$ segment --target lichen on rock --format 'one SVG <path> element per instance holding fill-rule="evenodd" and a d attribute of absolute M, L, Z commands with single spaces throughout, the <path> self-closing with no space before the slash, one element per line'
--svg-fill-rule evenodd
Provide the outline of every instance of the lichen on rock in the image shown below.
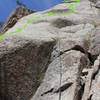
<path fill-rule="evenodd" d="M 11 28 L 3 35 L 0 36 L 0 100 L 57 100 L 61 97 L 61 100 L 100 100 L 100 79 L 99 81 L 100 73 L 100 46 L 99 42 L 100 34 L 99 36 L 100 30 L 100 22 L 99 13 L 99 9 L 94 6 L 91 7 L 91 1 L 87 0 L 82 0 L 75 10 L 76 13 L 67 13 L 65 7 L 66 3 L 59 4 L 52 8 L 48 10 L 42 12 L 38 12 L 29 15 L 22 18 Z M 52 15 L 52 11 L 56 15 Z M 70 2 L 69 6 L 70 5 L 74 2 Z M 51 15 L 49 17 L 48 13 Z"/>

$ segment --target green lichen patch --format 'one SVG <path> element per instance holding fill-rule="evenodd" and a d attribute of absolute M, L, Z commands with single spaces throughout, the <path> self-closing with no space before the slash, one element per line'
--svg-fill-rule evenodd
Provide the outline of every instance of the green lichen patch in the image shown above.
<path fill-rule="evenodd" d="M 74 13 L 78 13 L 76 12 L 75 12 L 75 8 L 78 6 L 76 5 L 80 3 L 80 0 L 72 0 L 76 2 L 74 3 L 67 3 L 66 6 L 69 10 L 70 11 L 61 12 L 63 13 L 59 12 L 54 12 L 50 11 L 45 14 L 41 15 L 43 14 L 34 14 L 30 17 L 26 19 L 26 23 L 24 25 L 23 24 L 21 28 L 15 28 L 17 29 L 13 32 L 12 32 L 6 33 L 10 35 L 13 34 L 20 33 L 21 32 L 26 28 L 28 24 L 31 24 L 40 20 L 48 16 L 54 16 L 61 15 L 59 16 L 66 15 L 64 16 Z M 5 36 L 6 35 L 0 35 L 0 41 L 4 40 Z M 64 0 L 65 4 L 68 0 Z"/>
<path fill-rule="evenodd" d="M 5 36 L 4 35 L 0 35 L 0 41 L 4 40 Z"/>

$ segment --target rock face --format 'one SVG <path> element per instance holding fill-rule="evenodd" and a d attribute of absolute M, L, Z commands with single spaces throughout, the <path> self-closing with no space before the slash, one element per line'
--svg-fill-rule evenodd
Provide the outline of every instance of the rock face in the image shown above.
<path fill-rule="evenodd" d="M 37 34 L 33 34 L 35 33 L 34 28 L 35 29 L 39 27 L 37 24 L 36 26 L 32 26 L 25 30 L 28 30 L 21 34 L 11 35 L 9 35 L 5 34 L 5 38 L 0 44 L 0 100 L 26 100 L 30 99 L 35 92 L 37 88 L 40 84 L 46 70 L 49 63 L 50 63 L 50 59 L 51 53 L 55 44 L 55 39 L 52 38 L 56 37 L 50 33 L 49 32 L 47 36 L 47 33 L 46 29 L 45 31 L 43 26 L 41 26 L 41 29 L 37 31 Z M 30 30 L 29 36 L 27 36 L 27 31 L 29 30 Z M 30 29 L 31 28 L 33 28 L 33 30 L 31 30 Z M 14 31 L 16 29 L 15 27 Z M 41 31 L 41 35 L 40 33 Z M 46 25 L 47 27 L 47 24 Z"/>
<path fill-rule="evenodd" d="M 60 67 L 61 67 L 60 63 L 60 59 L 58 58 L 55 59 L 49 66 L 46 74 L 42 84 L 41 85 L 38 89 L 34 97 L 33 96 L 33 100 L 57 100 L 59 97 L 59 91 L 61 91 L 61 98 L 62 100 L 66 100 L 66 97 L 69 100 L 79 100 L 80 96 L 80 88 L 81 88 L 80 86 L 81 80 L 79 76 L 80 76 L 83 68 L 86 67 L 87 63 L 88 63 L 86 56 L 79 51 L 75 51 L 73 50 L 71 51 L 65 52 L 65 53 L 61 55 L 62 63 L 61 61 L 62 65 L 62 76 L 61 83 L 62 83 L 60 86 Z"/>
<path fill-rule="evenodd" d="M 21 19 L 17 22 L 15 26 L 8 30 L 4 35 L 0 36 L 0 100 L 67 100 L 65 99 L 72 100 L 100 100 L 100 42 L 99 38 L 100 28 L 100 16 L 99 8 L 95 7 L 93 3 L 94 1 L 90 2 L 89 0 L 82 0 L 73 13 L 70 9 L 66 8 L 66 5 L 70 5 L 63 3 L 58 5 L 46 11 L 42 12 L 38 12 L 27 16 Z M 72 4 L 73 2 L 69 3 Z"/>

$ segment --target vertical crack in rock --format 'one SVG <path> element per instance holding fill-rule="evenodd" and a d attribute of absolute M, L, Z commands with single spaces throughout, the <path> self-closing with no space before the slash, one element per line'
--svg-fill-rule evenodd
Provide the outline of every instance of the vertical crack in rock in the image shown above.
<path fill-rule="evenodd" d="M 79 85 L 80 88 L 78 93 L 79 95 L 78 96 L 78 100 L 81 100 L 83 95 L 84 91 L 85 84 L 83 80 L 81 78 L 80 83 L 80 87 Z"/>
<path fill-rule="evenodd" d="M 88 100 L 92 100 L 92 95 L 94 94 L 91 94 L 89 98 L 88 99 Z"/>
<path fill-rule="evenodd" d="M 85 82 L 85 86 L 84 93 L 82 99 L 83 100 L 87 100 L 92 97 L 89 96 L 90 93 L 92 82 L 95 78 L 95 77 L 99 71 L 100 67 L 100 55 L 99 55 L 95 62 L 94 63 L 94 64 L 91 69 L 87 69 L 88 73 L 88 75 L 86 77 Z"/>

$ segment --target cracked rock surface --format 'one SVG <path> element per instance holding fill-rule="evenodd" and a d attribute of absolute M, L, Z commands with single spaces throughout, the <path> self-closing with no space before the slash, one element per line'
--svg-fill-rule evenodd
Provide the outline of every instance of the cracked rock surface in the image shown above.
<path fill-rule="evenodd" d="M 76 13 L 67 14 L 69 10 L 64 13 L 66 7 L 66 3 L 59 4 L 52 8 L 46 11 L 42 12 L 38 12 L 27 16 L 19 20 L 15 26 L 7 31 L 3 36 L 3 40 L 0 40 L 0 100 L 60 100 L 75 100 L 100 100 L 100 12 L 99 5 L 97 8 L 96 6 L 100 2 L 97 0 L 81 0 L 80 4 L 79 4 L 75 10 Z M 57 14 L 53 16 L 48 16 L 48 12 L 54 12 Z"/>

